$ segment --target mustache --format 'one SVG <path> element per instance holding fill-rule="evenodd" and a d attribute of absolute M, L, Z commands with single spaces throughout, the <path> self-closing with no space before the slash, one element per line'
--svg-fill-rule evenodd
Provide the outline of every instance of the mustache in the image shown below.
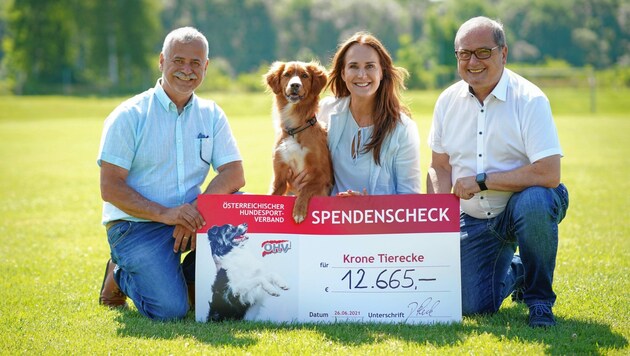
<path fill-rule="evenodd" d="M 182 80 L 194 80 L 198 79 L 198 76 L 196 74 L 192 73 L 188 75 L 180 71 L 178 71 L 173 74 L 173 75 L 179 79 Z"/>

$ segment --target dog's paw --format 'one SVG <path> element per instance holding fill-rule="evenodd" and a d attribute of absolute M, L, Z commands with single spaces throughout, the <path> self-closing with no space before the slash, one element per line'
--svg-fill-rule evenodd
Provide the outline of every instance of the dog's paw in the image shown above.
<path fill-rule="evenodd" d="M 285 281 L 278 275 L 274 273 L 270 273 L 263 280 L 260 285 L 265 292 L 270 295 L 276 297 L 280 296 L 280 292 L 281 290 L 285 291 L 289 289 Z"/>
<path fill-rule="evenodd" d="M 299 224 L 305 220 L 305 216 L 303 215 L 293 215 L 293 218 L 296 223 Z"/>
<path fill-rule="evenodd" d="M 272 283 L 277 287 L 285 291 L 288 290 L 289 290 L 289 288 L 285 281 L 278 275 L 273 274 L 271 278 L 272 278 Z"/>
<path fill-rule="evenodd" d="M 304 221 L 307 215 L 308 211 L 308 204 L 310 200 L 310 194 L 303 194 L 298 196 L 295 202 L 292 213 L 294 221 L 298 224 Z"/>

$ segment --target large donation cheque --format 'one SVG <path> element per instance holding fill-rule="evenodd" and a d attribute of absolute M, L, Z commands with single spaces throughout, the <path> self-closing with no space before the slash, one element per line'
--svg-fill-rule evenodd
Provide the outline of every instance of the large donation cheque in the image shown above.
<path fill-rule="evenodd" d="M 459 199 L 452 194 L 333 197 L 316 197 L 311 199 L 306 219 L 300 225 L 293 222 L 292 211 L 296 197 L 240 194 L 227 195 L 199 195 L 198 207 L 206 222 L 205 227 L 197 232 L 195 312 L 197 321 L 248 320 L 307 323 L 354 322 L 400 323 L 419 324 L 461 322 L 460 250 L 459 245 Z"/>

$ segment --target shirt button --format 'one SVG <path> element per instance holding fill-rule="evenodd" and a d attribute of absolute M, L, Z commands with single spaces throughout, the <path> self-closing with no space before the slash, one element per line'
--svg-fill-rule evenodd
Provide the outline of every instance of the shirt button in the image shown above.
<path fill-rule="evenodd" d="M 482 108 L 481 110 L 482 114 L 484 111 Z"/>
<path fill-rule="evenodd" d="M 482 154 L 477 155 L 480 157 L 482 157 Z"/>
<path fill-rule="evenodd" d="M 490 216 L 492 214 L 489 212 L 487 212 L 487 216 Z"/>
<path fill-rule="evenodd" d="M 482 131 L 481 132 L 480 130 L 479 135 L 482 135 Z"/>

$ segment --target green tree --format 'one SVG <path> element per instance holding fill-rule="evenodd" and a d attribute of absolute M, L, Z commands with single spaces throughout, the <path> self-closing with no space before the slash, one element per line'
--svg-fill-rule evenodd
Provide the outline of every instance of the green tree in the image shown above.
<path fill-rule="evenodd" d="M 401 36 L 400 64 L 408 68 L 411 74 L 410 87 L 419 88 L 431 88 L 442 87 L 457 79 L 456 68 L 456 60 L 454 54 L 454 40 L 457 30 L 462 23 L 470 18 L 481 15 L 491 17 L 495 15 L 493 4 L 474 0 L 448 0 L 437 2 L 424 8 L 421 35 L 417 40 L 412 42 L 409 37 Z"/>
<path fill-rule="evenodd" d="M 67 9 L 72 6 L 71 0 L 48 1 L 32 0 L 20 0 L 13 3 L 8 12 L 8 33 L 3 42 L 6 53 L 4 64 L 7 70 L 9 78 L 13 83 L 15 92 L 20 93 L 39 93 L 46 92 L 54 88 L 59 89 L 61 85 L 69 85 L 73 80 L 73 61 L 75 53 L 71 44 L 72 33 L 76 33 L 76 25 Z"/>
<path fill-rule="evenodd" d="M 583 66 L 588 65 L 598 68 L 604 68 L 623 60 L 630 49 L 630 5 L 627 1 L 613 0 L 535 0 L 531 1 L 519 0 L 504 0 L 499 4 L 508 35 L 511 58 L 519 62 L 544 63 L 551 59 L 562 59 L 574 66 Z"/>
<path fill-rule="evenodd" d="M 565 58 L 571 63 L 577 65 L 591 65 L 597 68 L 604 68 L 616 63 L 630 51 L 630 3 L 617 0 L 575 0 L 573 10 L 577 26 L 572 30 L 572 42 L 579 51 L 576 51 L 575 56 L 571 58 Z"/>
<path fill-rule="evenodd" d="M 385 44 L 397 63 L 411 71 L 410 87 L 434 88 L 443 86 L 456 79 L 456 63 L 453 54 L 453 41 L 458 26 L 468 18 L 483 15 L 500 20 L 505 26 L 509 48 L 509 61 L 537 65 L 563 61 L 573 66 L 591 66 L 598 69 L 630 65 L 630 2 L 626 0 L 395 0 L 372 1 L 354 0 L 162 0 L 5 0 L 0 5 L 0 36 L 2 40 L 0 80 L 0 91 L 9 86 L 17 93 L 41 93 L 67 91 L 133 92 L 152 84 L 158 74 L 157 59 L 165 33 L 178 26 L 195 26 L 209 38 L 212 76 L 221 75 L 221 79 L 207 84 L 222 87 L 244 73 L 256 73 L 274 60 L 317 59 L 327 65 L 338 43 L 360 29 L 373 33 Z"/>
<path fill-rule="evenodd" d="M 7 35 L 3 42 L 6 53 L 3 63 L 13 87 L 14 92 L 28 94 L 68 91 L 73 84 L 95 85 L 105 92 L 138 90 L 152 81 L 151 74 L 157 69 L 157 60 L 151 50 L 158 32 L 157 12 L 155 6 L 149 6 L 149 0 L 120 0 L 108 1 L 86 0 L 61 0 L 53 1 L 31 0 L 22 0 L 13 2 L 8 11 Z M 149 56 L 153 58 L 153 65 L 149 64 Z"/>
<path fill-rule="evenodd" d="M 160 9 L 152 2 L 148 0 L 116 0 L 110 1 L 82 0 L 84 14 L 76 19 L 86 30 L 82 35 L 80 48 L 83 48 L 81 61 L 85 61 L 85 78 L 91 82 L 97 83 L 98 87 L 107 92 L 127 92 L 140 90 L 151 85 L 158 67 L 157 55 L 160 51 L 160 41 L 164 36 L 160 28 L 158 15 Z"/>
<path fill-rule="evenodd" d="M 528 60 L 543 63 L 546 58 L 566 58 L 574 55 L 575 49 L 565 44 L 571 44 L 572 25 L 574 21 L 572 7 L 573 0 L 535 0 L 529 1 L 513 0 L 503 2 L 502 6 L 506 9 L 503 13 L 502 20 L 505 24 L 508 37 L 508 47 L 512 47 L 510 43 L 515 42 L 514 54 L 517 61 L 524 59 L 518 57 L 519 52 L 516 45 L 531 46 L 536 49 L 528 53 L 536 53 L 535 57 L 531 56 Z M 518 41 L 511 41 L 518 38 Z"/>
<path fill-rule="evenodd" d="M 224 63 L 230 65 L 229 72 L 234 79 L 240 72 L 257 70 L 261 63 L 272 61 L 275 57 L 277 33 L 273 23 L 269 16 L 268 8 L 262 0 L 171 0 L 166 3 L 162 18 L 163 25 L 169 29 L 181 26 L 193 26 L 199 29 L 208 38 L 210 50 L 210 57 L 217 57 L 225 59 Z"/>

